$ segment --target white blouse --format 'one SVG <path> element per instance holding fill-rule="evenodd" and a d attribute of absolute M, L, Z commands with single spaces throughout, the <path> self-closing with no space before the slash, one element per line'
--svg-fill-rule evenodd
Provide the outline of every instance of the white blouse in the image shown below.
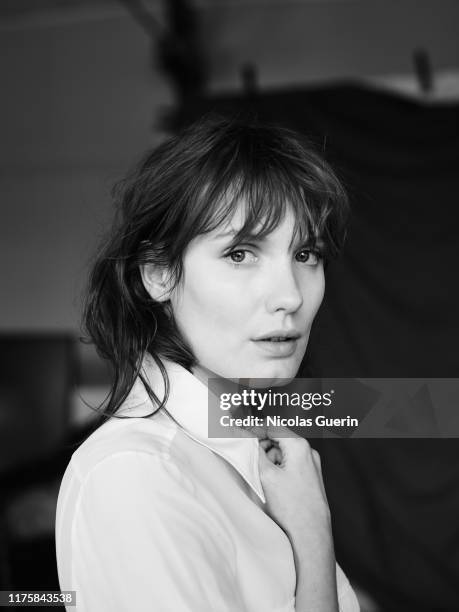
<path fill-rule="evenodd" d="M 57 506 L 56 535 L 57 562 L 61 590 L 76 590 L 76 606 L 67 609 L 83 612 L 293 612 L 295 608 L 295 570 L 291 544 L 283 531 L 263 510 L 265 500 L 258 470 L 259 445 L 256 438 L 209 438 L 207 434 L 208 391 L 206 386 L 185 369 L 171 362 L 165 362 L 170 382 L 170 393 L 167 409 L 181 427 L 163 410 L 146 419 L 135 418 L 153 412 L 153 405 L 141 381 L 137 380 L 129 396 L 117 414 L 130 415 L 130 419 L 111 419 L 94 432 L 74 453 L 63 478 Z M 342 570 L 337 566 L 338 597 L 341 612 L 359 612 L 358 601 Z M 144 370 L 154 391 L 162 398 L 163 382 L 157 367 L 151 359 L 144 362 Z"/>

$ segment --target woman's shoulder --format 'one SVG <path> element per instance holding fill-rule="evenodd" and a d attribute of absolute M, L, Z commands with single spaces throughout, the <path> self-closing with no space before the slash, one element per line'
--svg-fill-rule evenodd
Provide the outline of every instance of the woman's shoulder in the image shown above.
<path fill-rule="evenodd" d="M 103 465 L 109 469 L 109 463 L 118 462 L 120 457 L 132 455 L 169 458 L 177 428 L 174 422 L 160 411 L 147 418 L 135 417 L 122 418 L 113 417 L 98 428 L 85 440 L 73 454 L 68 468 L 80 481 L 84 481 L 93 470 Z"/>
<path fill-rule="evenodd" d="M 56 539 L 59 558 L 64 565 L 68 551 L 80 549 L 84 542 L 90 547 L 94 531 L 109 533 L 113 525 L 110 521 L 111 509 L 117 509 L 129 524 L 129 529 L 132 533 L 141 522 L 139 510 L 145 511 L 158 505 L 158 501 L 165 493 L 174 500 L 183 500 L 184 496 L 193 497 L 194 485 L 187 473 L 186 465 L 177 454 L 175 442 L 176 425 L 166 414 L 159 412 L 153 416 L 146 418 L 110 419 L 86 439 L 74 453 L 65 472 L 61 483 L 56 510 Z M 166 514 L 169 508 L 161 506 L 156 512 Z"/>

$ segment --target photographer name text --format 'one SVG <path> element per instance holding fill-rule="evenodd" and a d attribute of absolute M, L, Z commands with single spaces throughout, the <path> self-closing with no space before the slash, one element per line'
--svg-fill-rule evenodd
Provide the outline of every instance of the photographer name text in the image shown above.
<path fill-rule="evenodd" d="M 314 418 L 306 418 L 296 415 L 293 417 L 270 416 L 262 417 L 250 415 L 242 418 L 231 417 L 230 415 L 224 415 L 220 417 L 219 422 L 222 427 L 240 427 L 247 428 L 271 426 L 278 427 L 359 427 L 359 420 L 349 416 L 338 418 L 327 417 L 324 415 L 318 415 Z"/>

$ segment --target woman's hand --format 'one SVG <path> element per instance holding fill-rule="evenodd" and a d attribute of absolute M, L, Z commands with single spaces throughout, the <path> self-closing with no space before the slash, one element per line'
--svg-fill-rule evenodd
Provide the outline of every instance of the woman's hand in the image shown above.
<path fill-rule="evenodd" d="M 319 612 L 333 612 L 338 610 L 336 583 L 336 569 L 331 528 L 330 513 L 323 483 L 320 458 L 317 452 L 311 448 L 307 441 L 287 431 L 289 437 L 279 437 L 271 435 L 260 442 L 259 462 L 260 474 L 266 501 L 266 511 L 288 536 L 292 545 L 297 576 L 296 601 L 295 611 L 312 610 Z"/>
<path fill-rule="evenodd" d="M 320 528 L 331 533 L 330 520 L 330 514 L 323 481 L 319 454 L 311 448 L 307 441 L 286 430 L 285 433 L 290 437 L 280 437 L 269 434 L 267 438 L 260 441 L 259 465 L 261 479 L 267 502 L 267 512 L 287 533 Z"/>

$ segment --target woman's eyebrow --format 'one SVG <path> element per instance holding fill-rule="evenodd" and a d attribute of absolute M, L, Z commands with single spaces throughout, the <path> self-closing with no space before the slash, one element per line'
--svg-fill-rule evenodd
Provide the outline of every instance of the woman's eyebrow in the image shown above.
<path fill-rule="evenodd" d="M 322 251 L 325 247 L 325 241 L 321 238 L 316 239 L 312 236 L 307 236 L 302 239 L 298 239 L 290 241 L 290 249 L 293 251 L 302 248 L 308 249 L 315 248 Z"/>
<path fill-rule="evenodd" d="M 231 228 L 230 230 L 216 234 L 215 237 L 217 239 L 231 237 L 233 238 L 238 235 L 242 228 L 238 229 Z M 251 232 L 249 232 L 243 235 L 243 239 L 248 239 L 261 242 L 266 238 L 257 235 Z"/>

